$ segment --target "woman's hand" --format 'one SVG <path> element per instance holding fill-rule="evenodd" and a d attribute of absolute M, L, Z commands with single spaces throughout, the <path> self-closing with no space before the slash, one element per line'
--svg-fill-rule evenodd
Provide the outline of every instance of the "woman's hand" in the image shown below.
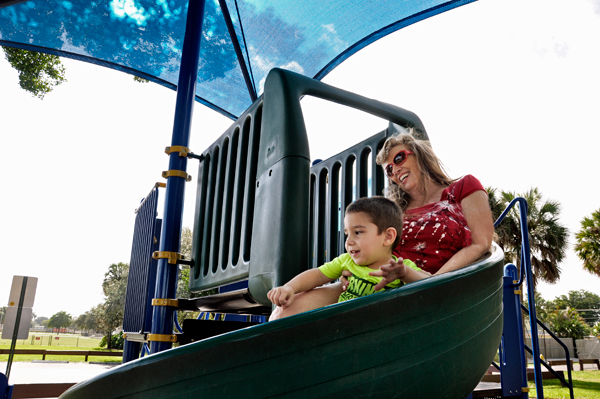
<path fill-rule="evenodd" d="M 388 284 L 392 282 L 397 279 L 404 279 L 408 272 L 408 268 L 403 262 L 403 258 L 398 258 L 397 262 L 390 258 L 389 264 L 382 266 L 379 270 L 375 271 L 369 273 L 369 275 L 378 277 L 382 277 L 382 279 L 374 288 L 375 292 L 384 288 Z"/>

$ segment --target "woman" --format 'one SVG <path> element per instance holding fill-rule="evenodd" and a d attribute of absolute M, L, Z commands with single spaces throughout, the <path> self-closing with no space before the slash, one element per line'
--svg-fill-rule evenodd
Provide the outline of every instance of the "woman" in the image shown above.
<path fill-rule="evenodd" d="M 427 141 L 415 139 L 411 134 L 404 133 L 387 139 L 376 158 L 377 163 L 383 167 L 390 183 L 385 195 L 396 202 L 405 213 L 402 239 L 394 251 L 396 256 L 412 260 L 420 267 L 433 275 L 459 269 L 475 261 L 487 253 L 491 246 L 493 231 L 493 221 L 488 202 L 487 194 L 478 180 L 470 175 L 457 180 L 450 179 L 444 171 L 440 162 Z M 336 303 L 340 294 L 347 287 L 348 281 L 343 277 L 342 283 L 319 288 L 297 295 L 292 305 L 286 309 L 276 308 L 269 320 L 273 320 Z M 384 277 L 385 284 L 398 278 L 397 271 L 391 266 L 383 266 L 377 275 Z"/>
<path fill-rule="evenodd" d="M 490 250 L 493 234 L 493 220 L 486 193 L 480 182 L 473 176 L 467 175 L 460 179 L 452 180 L 446 174 L 428 141 L 418 140 L 408 133 L 387 139 L 376 158 L 377 163 L 383 166 L 389 182 L 386 196 L 396 202 L 405 211 L 402 239 L 394 252 L 395 255 L 411 260 L 424 270 L 432 274 L 440 274 L 461 268 L 474 262 Z M 387 280 L 396 278 L 394 271 L 389 267 L 382 267 L 381 275 Z"/>

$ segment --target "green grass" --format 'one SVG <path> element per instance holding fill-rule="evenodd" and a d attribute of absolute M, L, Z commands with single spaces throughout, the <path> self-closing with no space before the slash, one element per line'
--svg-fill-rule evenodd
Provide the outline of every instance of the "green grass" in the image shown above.
<path fill-rule="evenodd" d="M 600 370 L 587 370 L 585 371 L 572 371 L 572 375 L 574 390 L 574 399 L 600 399 Z M 561 387 L 559 380 L 544 380 L 543 386 L 545 399 L 570 399 L 569 389 L 565 387 Z M 531 389 L 528 397 L 532 398 L 536 397 L 535 383 L 532 381 L 528 384 Z M 567 372 L 565 372 L 565 377 L 567 377 Z"/>
<path fill-rule="evenodd" d="M 15 349 L 35 349 L 58 350 L 71 350 L 76 351 L 89 350 L 93 350 L 109 352 L 120 351 L 118 350 L 113 350 L 109 351 L 104 348 L 96 347 L 51 346 L 28 345 L 17 345 Z M 67 361 L 72 363 L 77 362 L 85 362 L 85 356 L 63 355 L 48 355 L 47 353 L 45 361 Z M 111 356 L 88 356 L 88 362 L 104 362 L 119 363 L 123 360 L 121 357 Z M 42 360 L 43 355 L 14 355 L 13 362 L 30 362 L 36 360 Z M 9 355 L 0 355 L 0 362 L 7 362 Z M 10 349 L 10 345 L 0 345 L 0 349 Z"/>
<path fill-rule="evenodd" d="M 30 333 L 27 340 L 17 340 L 17 347 L 24 345 L 36 346 L 37 348 L 44 347 L 58 347 L 56 348 L 69 347 L 94 348 L 99 346 L 100 340 L 99 338 L 86 337 L 77 335 L 69 334 L 32 333 Z M 0 340 L 0 346 L 11 344 L 11 340 Z"/>

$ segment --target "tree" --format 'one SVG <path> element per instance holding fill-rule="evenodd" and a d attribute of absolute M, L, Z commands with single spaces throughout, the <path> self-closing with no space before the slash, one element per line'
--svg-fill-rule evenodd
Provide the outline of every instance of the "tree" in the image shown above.
<path fill-rule="evenodd" d="M 61 311 L 51 316 L 52 317 L 48 320 L 47 327 L 54 328 L 58 328 L 60 332 L 60 328 L 64 327 L 68 327 L 71 325 L 72 321 L 72 316 L 64 311 Z"/>
<path fill-rule="evenodd" d="M 191 292 L 189 288 L 189 277 L 190 269 L 187 267 L 180 267 L 176 297 L 179 298 L 195 298 L 215 294 L 218 290 L 216 289 L 200 292 Z M 180 243 L 180 252 L 185 259 L 191 259 L 192 250 L 193 234 L 192 230 L 188 227 L 183 227 Z M 177 314 L 179 323 L 182 323 L 184 319 L 191 318 L 197 318 L 200 312 L 187 312 L 179 311 Z"/>
<path fill-rule="evenodd" d="M 591 329 L 574 309 L 568 308 L 564 310 L 558 309 L 553 311 L 548 314 L 548 321 L 549 327 L 558 337 L 565 338 L 582 339 L 590 334 Z"/>
<path fill-rule="evenodd" d="M 537 319 L 543 323 L 546 323 L 548 319 L 548 315 L 551 311 L 555 309 L 552 301 L 547 301 L 542 297 L 540 293 L 535 292 L 535 299 L 534 297 L 535 303 L 536 313 Z M 528 308 L 529 308 L 527 300 L 523 300 L 523 304 Z"/>
<path fill-rule="evenodd" d="M 583 260 L 583 268 L 589 272 L 598 276 L 600 276 L 600 208 L 598 210 L 592 213 L 591 217 L 585 217 L 581 222 L 581 229 L 575 236 L 577 243 L 575 246 L 575 251 L 579 258 Z"/>
<path fill-rule="evenodd" d="M 556 283 L 560 277 L 560 264 L 566 255 L 568 231 L 559 221 L 560 209 L 560 202 L 552 200 L 542 200 L 542 196 L 536 187 L 521 195 L 503 191 L 498 196 L 493 188 L 490 195 L 490 203 L 494 217 L 500 216 L 493 213 L 503 209 L 514 199 L 520 196 L 526 200 L 528 205 L 527 214 L 532 269 L 534 286 L 536 285 L 538 279 L 551 283 Z M 496 230 L 499 246 L 504 250 L 506 261 L 515 263 L 520 269 L 520 228 L 518 212 L 513 208 L 502 223 Z M 506 227 L 501 226 L 506 223 Z"/>
<path fill-rule="evenodd" d="M 42 99 L 57 86 L 66 81 L 64 67 L 58 56 L 9 47 L 2 47 L 5 53 L 5 57 L 12 67 L 19 72 L 19 84 L 21 88 L 31 93 L 36 97 Z"/>
<path fill-rule="evenodd" d="M 46 320 L 49 320 L 49 318 L 44 316 L 42 316 L 35 318 L 34 321 L 37 325 L 42 325 L 42 322 Z"/>
<path fill-rule="evenodd" d="M 596 322 L 598 323 L 595 323 L 591 330 L 591 335 L 595 336 L 599 338 L 600 338 L 600 322 Z"/>
<path fill-rule="evenodd" d="M 96 319 L 94 315 L 91 310 L 82 314 L 75 318 L 72 324 L 73 328 L 88 332 L 96 329 Z"/>
<path fill-rule="evenodd" d="M 116 328 L 122 325 L 125 302 L 125 298 L 129 268 L 129 264 L 121 262 L 117 264 L 111 264 L 105 275 L 102 286 L 105 299 L 103 303 L 92 309 L 95 319 L 100 331 L 107 336 L 108 349 L 111 349 L 112 335 Z"/>
<path fill-rule="evenodd" d="M 568 296 L 562 295 L 556 298 L 551 303 L 552 306 L 557 309 L 565 309 L 569 308 L 577 310 L 581 317 L 586 321 L 588 325 L 593 326 L 596 322 L 600 321 L 600 296 L 585 290 L 580 290 L 578 291 L 569 291 Z"/>
<path fill-rule="evenodd" d="M 495 229 L 496 236 L 494 239 L 505 252 L 505 258 L 507 263 L 512 262 L 514 255 L 515 248 L 520 248 L 520 229 L 519 221 L 514 212 L 510 212 Z M 510 202 L 512 200 L 509 193 L 502 191 L 498 192 L 496 188 L 486 187 L 488 194 L 488 199 L 494 222 L 499 218 Z"/>

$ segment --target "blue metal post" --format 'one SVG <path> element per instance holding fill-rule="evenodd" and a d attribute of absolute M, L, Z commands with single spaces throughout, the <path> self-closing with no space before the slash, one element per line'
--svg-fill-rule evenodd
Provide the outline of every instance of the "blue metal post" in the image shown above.
<path fill-rule="evenodd" d="M 528 399 L 528 392 L 523 392 L 523 388 L 527 388 L 527 374 L 526 370 L 527 366 L 524 349 L 524 341 L 522 325 L 521 306 L 520 295 L 515 291 L 520 287 L 514 283 L 518 280 L 517 273 L 517 267 L 513 264 L 506 264 L 504 271 L 503 295 L 504 315 L 504 325 L 500 350 L 501 381 L 502 393 L 502 397 L 518 397 L 522 399 Z"/>
<path fill-rule="evenodd" d="M 198 71 L 203 18 L 204 18 L 205 0 L 189 0 L 188 10 L 178 86 L 174 124 L 171 146 L 181 146 L 188 147 Z M 162 233 L 160 243 L 160 251 L 179 252 L 182 221 L 185 178 L 171 175 L 167 180 Z M 167 259 L 161 258 L 158 264 L 155 298 L 174 298 L 177 286 L 178 268 L 177 264 L 169 264 Z M 173 308 L 166 306 L 154 306 L 151 334 L 173 335 Z M 186 171 L 187 158 L 179 156 L 178 152 L 169 154 L 169 170 Z M 173 345 L 169 342 L 160 342 L 152 341 L 150 351 L 154 353 L 168 349 Z"/>
<path fill-rule="evenodd" d="M 527 286 L 530 321 L 531 341 L 536 389 L 536 394 L 538 398 L 544 398 L 543 389 L 543 384 L 540 357 L 537 323 L 537 318 L 535 306 L 535 294 L 533 282 L 533 276 L 531 266 L 531 262 L 527 216 L 527 201 L 519 196 L 516 200 L 519 202 L 520 212 L 521 235 L 522 245 L 522 262 L 521 267 L 525 269 Z"/>

